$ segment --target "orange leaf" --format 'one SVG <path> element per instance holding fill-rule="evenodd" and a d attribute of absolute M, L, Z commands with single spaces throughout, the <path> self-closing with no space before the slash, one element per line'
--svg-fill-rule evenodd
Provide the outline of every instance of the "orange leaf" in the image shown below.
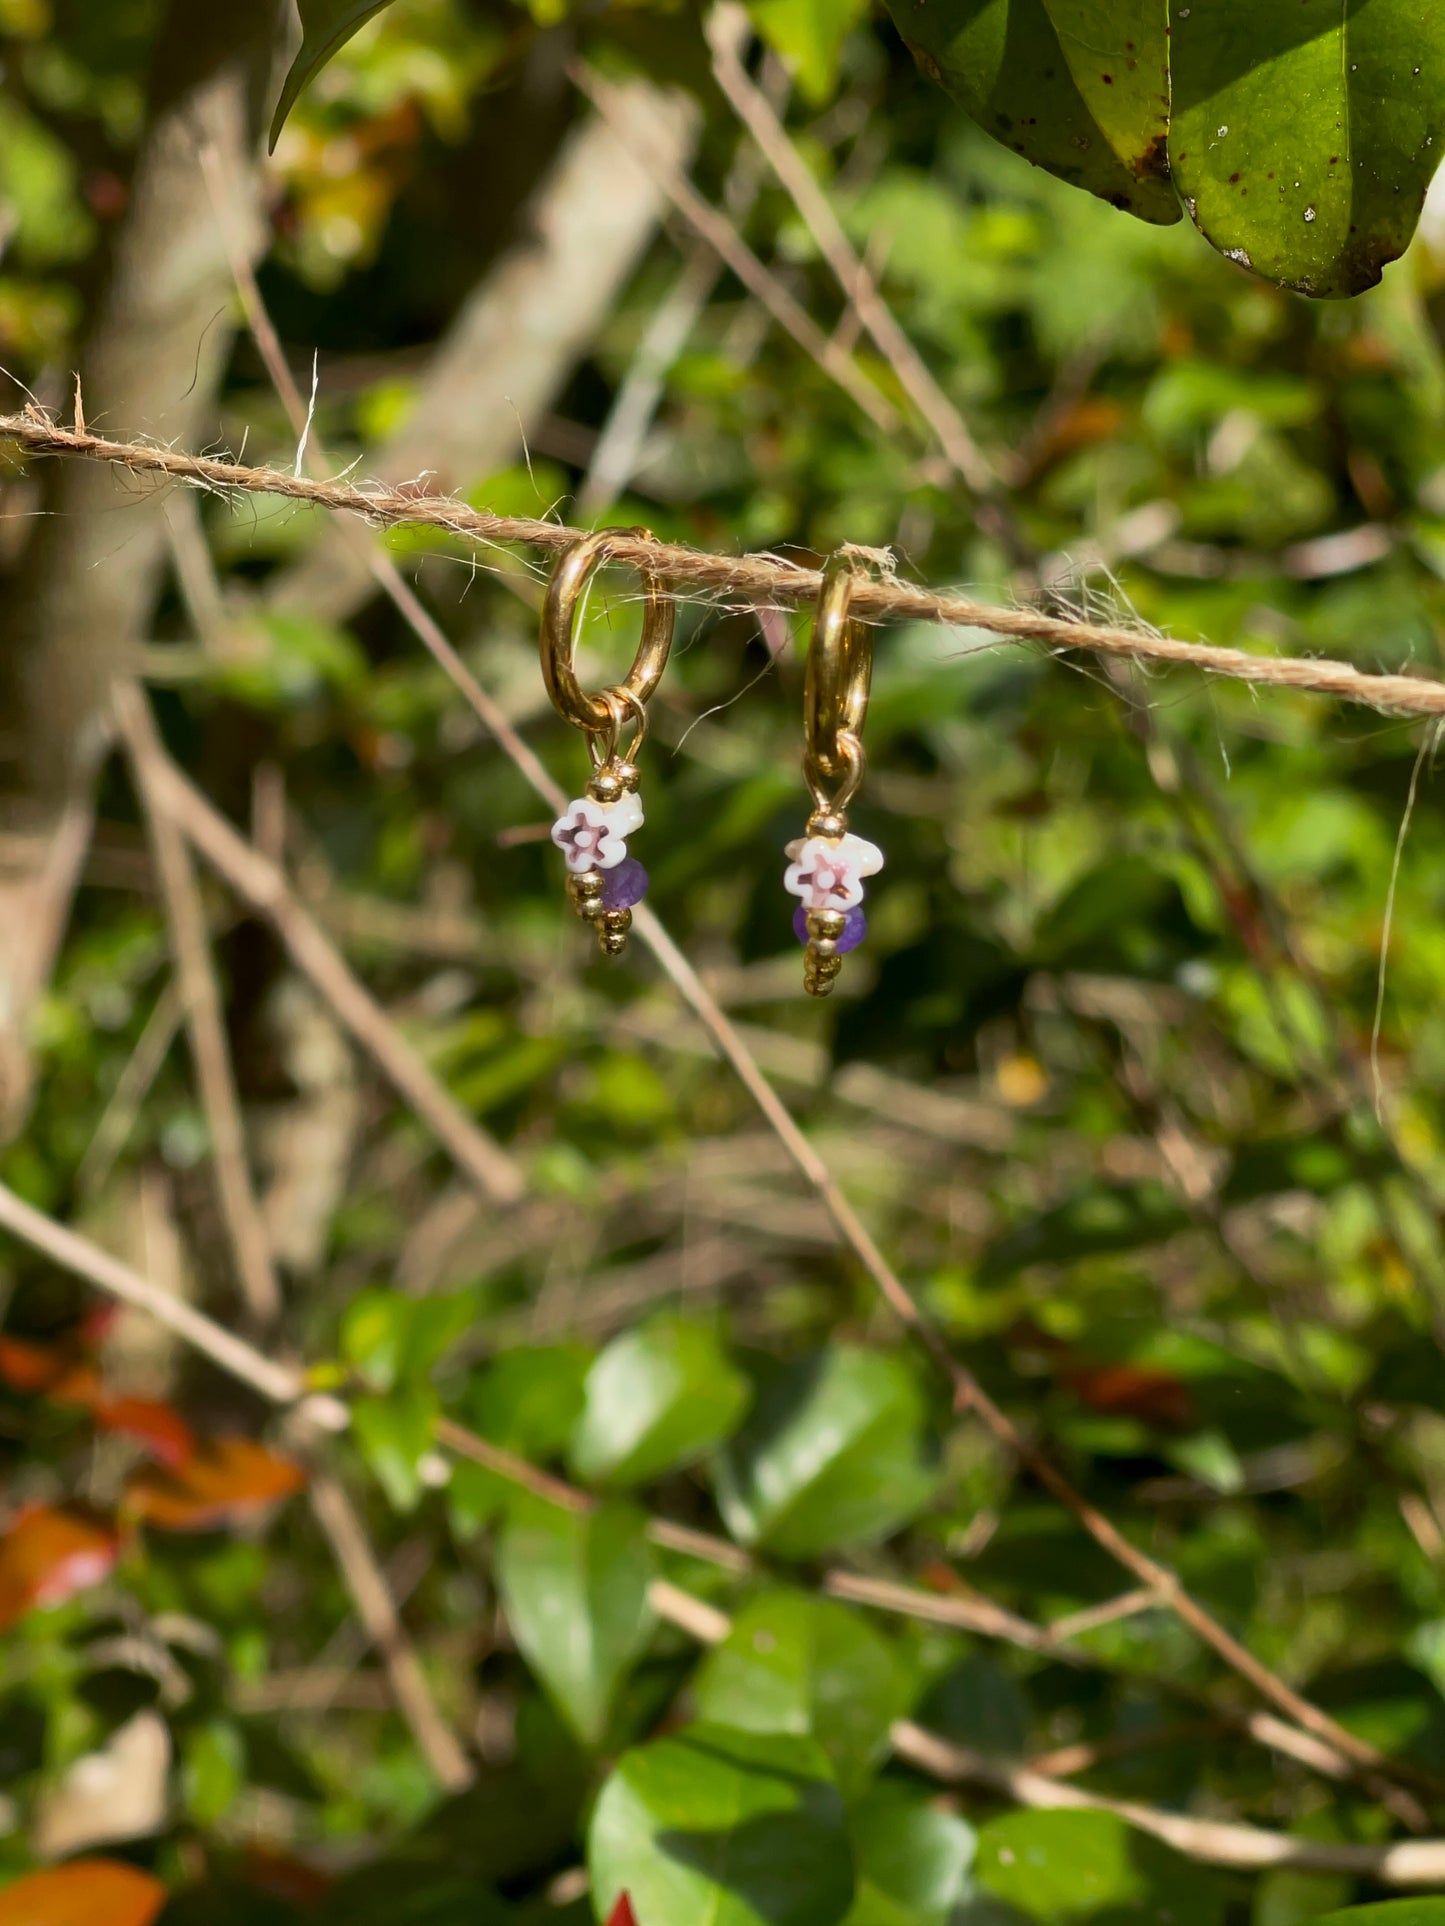
<path fill-rule="evenodd" d="M 0 1630 L 6 1629 L 33 1607 L 57 1604 L 106 1578 L 120 1555 L 121 1539 L 113 1526 L 92 1518 L 78 1509 L 35 1506 L 17 1513 L 0 1539 Z"/>
<path fill-rule="evenodd" d="M 142 1398 L 101 1396 L 91 1405 L 95 1421 L 101 1429 L 122 1434 L 140 1442 L 164 1465 L 174 1468 L 185 1463 L 197 1449 L 194 1434 L 172 1407 L 162 1402 Z"/>
<path fill-rule="evenodd" d="M 0 1926 L 151 1926 L 167 1897 L 166 1888 L 153 1877 L 123 1862 L 100 1859 L 81 1860 L 25 1876 L 0 1891 Z"/>
<path fill-rule="evenodd" d="M 159 1529 L 185 1531 L 212 1529 L 251 1515 L 302 1488 L 306 1477 L 300 1466 L 253 1441 L 241 1438 L 198 1439 L 192 1455 L 176 1468 L 150 1467 L 136 1473 L 125 1488 L 127 1508 Z"/>
<path fill-rule="evenodd" d="M 1076 1369 L 1067 1374 L 1067 1380 L 1081 1401 L 1097 1412 L 1113 1416 L 1130 1416 L 1163 1429 L 1188 1429 L 1197 1421 L 1193 1403 L 1186 1383 L 1173 1373 L 1157 1367 L 1120 1364 Z"/>
<path fill-rule="evenodd" d="M 73 1349 L 65 1345 L 44 1346 L 9 1337 L 0 1337 L 0 1379 L 13 1389 L 23 1393 L 48 1396 L 60 1402 L 88 1404 L 99 1391 L 99 1377 L 93 1368 L 79 1361 Z"/>

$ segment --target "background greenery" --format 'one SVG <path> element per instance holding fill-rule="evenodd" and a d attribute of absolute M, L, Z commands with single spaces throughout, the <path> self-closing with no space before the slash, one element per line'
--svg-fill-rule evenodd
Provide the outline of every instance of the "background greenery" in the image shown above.
<path fill-rule="evenodd" d="M 370 597 L 334 621 L 277 593 L 328 539 L 319 517 L 261 500 L 199 503 L 214 596 L 204 634 L 177 543 L 142 659 L 166 742 L 233 820 L 276 821 L 297 887 L 468 1112 L 507 1143 L 528 1177 L 518 1205 L 481 1204 L 349 1046 L 260 924 L 207 894 L 237 1072 L 287 1293 L 279 1349 L 357 1400 L 352 1428 L 328 1448 L 392 1582 L 439 1712 L 463 1743 L 475 1783 L 446 1798 L 392 1700 L 306 1499 L 241 1482 L 177 1534 L 136 1464 L 168 1449 L 155 1403 L 206 1433 L 262 1435 L 267 1414 L 127 1315 L 97 1328 L 87 1293 L 14 1245 L 2 1273 L 10 1338 L 84 1353 L 133 1422 L 0 1358 L 7 1538 L 0 1540 L 0 1869 L 33 1868 L 77 1767 L 151 1711 L 173 1749 L 149 1823 L 85 1835 L 173 1888 L 165 1919 L 517 1923 L 602 1915 L 626 1888 L 643 1926 L 981 1926 L 1080 1919 L 1287 1926 L 1384 1891 L 1334 1874 L 1222 1872 L 1193 1865 L 1106 1813 L 1037 1812 L 976 1788 L 944 1790 L 889 1753 L 899 1717 L 1000 1761 L 1035 1760 L 1097 1793 L 1340 1843 L 1391 1837 L 1400 1807 L 1250 1738 L 1251 1694 L 1160 1605 L 1094 1625 L 1047 1652 L 822 1596 L 824 1572 L 892 1579 L 1048 1624 L 1107 1603 L 1130 1582 L 942 1391 L 645 952 L 604 968 L 570 915 L 537 803 L 388 605 Z M 1273 1669 L 1398 1763 L 1428 1830 L 1445 1830 L 1445 1243 L 1443 822 L 1423 734 L 1316 698 L 1114 667 L 919 626 L 880 632 L 859 829 L 885 847 L 868 940 L 826 1006 L 804 1002 L 780 850 L 800 826 L 800 653 L 776 615 L 688 606 L 645 760 L 652 898 L 958 1355 L 1072 1479 Z M 437 378 L 437 340 L 530 220 L 560 146 L 588 117 L 568 61 L 695 90 L 695 180 L 905 416 L 885 435 L 668 217 L 508 466 L 453 478 L 478 505 L 573 519 L 601 429 L 680 273 L 702 289 L 625 494 L 584 511 L 715 549 L 893 545 L 905 575 L 1078 609 L 1117 604 L 1180 636 L 1438 674 L 1445 560 L 1445 239 L 1434 217 L 1379 289 L 1321 306 L 1244 274 L 1185 225 L 1145 227 L 994 146 L 926 83 L 881 15 L 758 0 L 758 74 L 912 339 L 1008 485 L 985 528 L 716 88 L 692 10 L 395 0 L 300 99 L 265 179 L 264 293 L 334 466 L 361 470 Z M 240 1319 L 188 1057 L 172 1046 L 114 1152 L 95 1143 L 172 970 L 132 785 L 115 761 L 65 947 L 33 1025 L 37 1095 L 0 1168 L 22 1195 Z M 0 0 L 0 363 L 49 405 L 64 404 L 171 42 L 153 0 Z M 581 784 L 582 743 L 546 709 L 535 667 L 535 570 L 410 533 L 390 545 L 445 629 L 565 785 Z M 238 336 L 207 422 L 210 441 L 290 468 L 296 444 L 250 340 Z M 35 1609 L 23 1507 L 81 1505 L 102 1549 Z M 439 1412 L 603 1501 L 571 1511 L 434 1450 Z M 39 469 L 0 469 L 0 554 L 18 580 L 44 503 Z M 755 1557 L 733 1572 L 650 1542 L 650 1515 L 726 1536 Z M 657 1576 L 734 1621 L 709 1651 L 648 1603 Z M 1413 775 L 1419 795 L 1400 863 L 1375 1084 L 1369 1056 L 1392 862 Z M 593 611 L 598 659 L 623 660 L 633 611 L 625 581 Z M 87 388 L 92 425 L 147 431 Z M 106 513 L 119 554 L 132 498 L 116 484 Z"/>

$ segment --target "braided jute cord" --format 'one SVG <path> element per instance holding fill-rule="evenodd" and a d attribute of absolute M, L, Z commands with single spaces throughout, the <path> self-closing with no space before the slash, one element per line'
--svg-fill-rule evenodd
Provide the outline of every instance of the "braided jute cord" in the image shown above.
<path fill-rule="evenodd" d="M 851 605 L 857 614 L 876 619 L 910 619 L 991 632 L 1004 639 L 1170 666 L 1183 666 L 1259 686 L 1285 687 L 1345 700 L 1397 717 L 1445 717 L 1445 684 L 1414 675 L 1371 673 L 1330 658 L 1256 656 L 1242 650 L 987 603 L 861 572 Z M 31 454 L 81 457 L 115 465 L 137 475 L 155 475 L 216 490 L 276 496 L 362 517 L 377 526 L 432 526 L 473 542 L 561 551 L 589 531 L 531 518 L 494 515 L 447 497 L 427 495 L 420 483 L 393 489 L 323 481 L 148 444 L 112 441 L 79 428 L 65 428 L 31 408 L 21 414 L 0 416 L 0 441 L 10 441 Z M 620 534 L 612 551 L 617 562 L 644 565 L 681 596 L 794 608 L 813 602 L 822 583 L 821 572 L 766 555 L 729 556 Z"/>

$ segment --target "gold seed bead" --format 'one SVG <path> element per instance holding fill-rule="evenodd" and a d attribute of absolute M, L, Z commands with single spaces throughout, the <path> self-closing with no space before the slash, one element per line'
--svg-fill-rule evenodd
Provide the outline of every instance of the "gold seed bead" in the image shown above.
<path fill-rule="evenodd" d="M 839 911 L 823 909 L 812 909 L 807 912 L 806 925 L 810 938 L 824 940 L 830 939 L 835 940 L 843 935 L 846 925 L 846 915 Z"/>
<path fill-rule="evenodd" d="M 587 794 L 593 800 L 601 804 L 609 804 L 617 802 L 624 792 L 624 783 L 614 767 L 606 767 L 594 773 L 587 783 Z"/>
<path fill-rule="evenodd" d="M 580 903 L 597 900 L 601 896 L 605 887 L 605 880 L 601 872 L 595 869 L 569 875 L 567 879 L 567 889 L 574 902 Z"/>
<path fill-rule="evenodd" d="M 847 833 L 847 818 L 843 813 L 830 810 L 816 810 L 810 818 L 807 827 L 807 835 L 831 841 L 839 840 Z"/>
<path fill-rule="evenodd" d="M 821 960 L 827 960 L 837 956 L 837 944 L 832 938 L 819 938 L 813 940 L 809 946 L 814 956 Z"/>
<path fill-rule="evenodd" d="M 599 945 L 604 954 L 619 955 L 627 947 L 628 933 L 632 925 L 632 913 L 629 908 L 603 911 L 597 923 Z"/>
<path fill-rule="evenodd" d="M 597 925 L 599 945 L 604 954 L 617 955 L 625 951 L 632 922 L 631 909 L 607 910 L 601 917 Z"/>
<path fill-rule="evenodd" d="M 629 793 L 635 793 L 639 786 L 641 773 L 637 765 L 626 761 L 616 764 L 616 774 L 624 790 Z"/>

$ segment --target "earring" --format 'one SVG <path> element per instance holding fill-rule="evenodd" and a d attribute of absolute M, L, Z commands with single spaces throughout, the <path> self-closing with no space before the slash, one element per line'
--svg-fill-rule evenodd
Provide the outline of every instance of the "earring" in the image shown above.
<path fill-rule="evenodd" d="M 646 704 L 657 688 L 669 656 L 674 631 L 674 608 L 659 579 L 642 569 L 645 594 L 641 642 L 624 682 L 595 694 L 585 693 L 577 680 L 574 663 L 577 609 L 594 571 L 605 563 L 619 536 L 636 536 L 647 531 L 612 529 L 586 537 L 567 550 L 554 571 L 545 602 L 540 641 L 541 666 L 548 695 L 559 714 L 586 733 L 593 770 L 584 795 L 571 801 L 551 829 L 551 839 L 566 857 L 568 891 L 577 915 L 595 926 L 601 951 L 614 956 L 625 950 L 634 905 L 644 897 L 649 879 L 641 863 L 627 854 L 627 839 L 644 821 L 636 757 L 646 733 Z M 625 751 L 618 745 L 630 719 L 635 732 Z"/>
<path fill-rule="evenodd" d="M 847 808 L 858 788 L 867 764 L 861 738 L 871 689 L 872 641 L 868 626 L 849 614 L 856 569 L 845 551 L 838 551 L 825 565 L 809 646 L 804 693 L 805 751 L 803 769 L 814 804 L 804 837 L 787 844 L 786 890 L 801 899 L 794 917 L 793 930 L 804 947 L 804 985 L 810 996 L 830 995 L 846 953 L 860 945 L 866 934 L 863 881 L 883 868 L 883 854 L 874 844 L 848 832 Z"/>

